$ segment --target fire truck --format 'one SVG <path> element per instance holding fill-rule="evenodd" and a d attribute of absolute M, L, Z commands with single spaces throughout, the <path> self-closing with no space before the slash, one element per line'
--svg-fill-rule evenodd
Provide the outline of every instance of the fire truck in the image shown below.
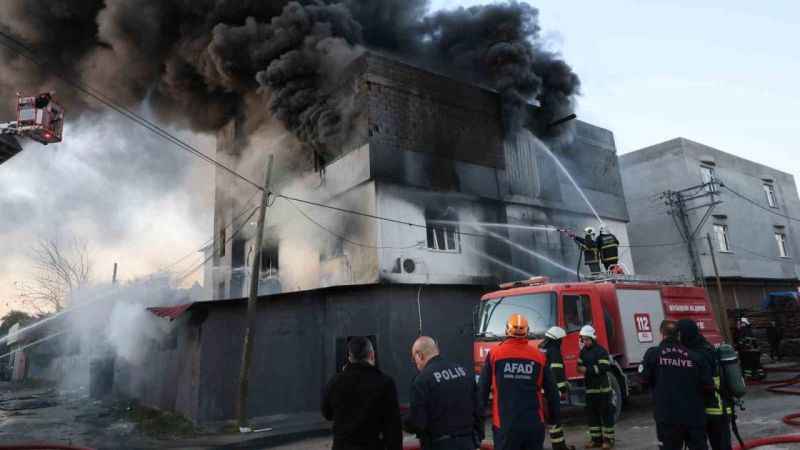
<path fill-rule="evenodd" d="M 61 142 L 64 122 L 64 108 L 54 100 L 52 92 L 46 92 L 35 96 L 24 96 L 17 94 L 17 116 L 16 121 L 0 123 L 0 136 L 10 136 L 10 142 L 0 139 L 0 165 L 19 152 L 21 148 L 13 137 L 17 136 L 29 138 L 44 145 Z"/>
<path fill-rule="evenodd" d="M 499 290 L 484 295 L 476 311 L 473 353 L 477 379 L 489 349 L 499 344 L 504 337 L 506 320 L 512 314 L 519 313 L 527 318 L 530 327 L 529 344 L 537 347 L 551 326 L 560 326 L 568 333 L 561 343 L 566 375 L 571 389 L 565 403 L 578 405 L 584 402 L 583 376 L 577 372 L 577 361 L 579 354 L 579 329 L 588 323 L 596 329 L 599 344 L 606 348 L 613 359 L 613 371 L 609 374 L 614 406 L 618 417 L 628 396 L 641 388 L 637 370 L 647 349 L 658 344 L 660 338 L 658 328 L 663 319 L 677 320 L 687 318 L 695 320 L 705 337 L 715 346 L 723 340 L 705 289 L 680 282 L 650 281 L 629 276 L 612 276 L 608 278 L 580 282 L 550 283 L 548 277 L 534 277 L 527 280 L 501 284 Z"/>

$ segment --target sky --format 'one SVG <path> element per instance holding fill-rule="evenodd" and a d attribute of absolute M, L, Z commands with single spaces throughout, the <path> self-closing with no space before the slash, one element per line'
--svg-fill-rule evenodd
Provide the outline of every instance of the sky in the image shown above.
<path fill-rule="evenodd" d="M 800 176 L 797 136 L 800 126 L 800 2 L 607 0 L 602 2 L 543 0 L 529 3 L 539 9 L 542 34 L 551 49 L 559 51 L 583 81 L 576 111 L 581 119 L 614 131 L 618 153 L 625 153 L 679 136 Z M 102 282 L 110 278 L 113 262 L 119 262 L 121 280 L 146 275 L 191 254 L 176 270 L 186 270 L 203 258 L 197 251 L 211 236 L 213 193 L 213 169 L 119 117 L 85 117 L 67 124 L 65 143 L 47 147 L 28 143 L 25 151 L 0 167 L 0 314 L 17 305 L 14 284 L 29 272 L 26 256 L 32 239 L 49 234 L 90 236 L 95 260 L 95 279 Z M 214 154 L 214 136 L 183 133 L 183 137 L 208 154 Z M 432 9 L 466 6 L 487 2 L 432 0 Z"/>
<path fill-rule="evenodd" d="M 578 118 L 614 131 L 618 153 L 625 153 L 677 137 L 684 137 L 742 157 L 800 176 L 800 2 L 775 0 L 764 2 L 743 1 L 635 0 L 576 1 L 542 0 L 528 2 L 539 10 L 542 33 L 553 49 L 560 51 L 582 80 L 582 94 L 578 100 Z M 438 9 L 487 3 L 473 0 L 446 1 L 436 0 L 431 4 Z"/>

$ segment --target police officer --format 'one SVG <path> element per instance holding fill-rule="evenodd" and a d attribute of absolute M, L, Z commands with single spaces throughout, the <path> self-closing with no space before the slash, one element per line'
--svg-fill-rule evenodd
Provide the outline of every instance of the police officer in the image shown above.
<path fill-rule="evenodd" d="M 618 251 L 619 242 L 615 235 L 608 232 L 605 225 L 601 225 L 595 244 L 600 260 L 607 272 L 613 266 L 619 263 Z"/>
<path fill-rule="evenodd" d="M 545 338 L 540 345 L 540 350 L 546 355 L 546 363 L 552 374 L 558 390 L 562 398 L 566 398 L 569 394 L 569 385 L 566 378 L 561 350 L 562 339 L 566 336 L 566 332 L 560 327 L 554 326 L 549 329 L 545 334 Z M 574 446 L 568 446 L 565 441 L 564 432 L 561 424 L 551 422 L 551 427 L 549 433 L 553 450 L 574 450 Z"/>
<path fill-rule="evenodd" d="M 418 436 L 423 450 L 473 450 L 479 446 L 483 438 L 483 421 L 479 414 L 475 381 L 472 375 L 461 365 L 449 362 L 441 357 L 436 343 L 431 337 L 421 336 L 414 343 L 411 351 L 413 360 L 419 372 L 412 384 L 410 395 L 410 412 L 404 423 L 405 430 Z"/>
<path fill-rule="evenodd" d="M 711 450 L 731 450 L 730 418 L 733 413 L 731 396 L 722 391 L 720 367 L 714 347 L 702 336 L 696 323 L 692 320 L 681 319 L 677 323 L 681 343 L 691 350 L 699 353 L 704 357 L 711 371 L 714 384 L 714 394 L 706 396 L 706 431 Z"/>
<path fill-rule="evenodd" d="M 584 374 L 586 390 L 586 407 L 589 419 L 589 439 L 585 448 L 598 448 L 609 449 L 614 447 L 615 439 L 614 419 L 615 411 L 612 402 L 612 395 L 609 377 L 609 372 L 611 368 L 611 360 L 607 350 L 597 343 L 596 330 L 590 325 L 586 325 L 581 328 L 579 335 L 582 344 L 577 367 L 578 372 Z"/>
<path fill-rule="evenodd" d="M 596 241 L 594 229 L 592 227 L 588 227 L 584 230 L 586 235 L 582 238 L 574 235 L 572 237 L 578 244 L 583 253 L 584 264 L 586 264 L 592 274 L 598 274 L 602 272 L 600 262 L 598 249 L 596 245 Z"/>
<path fill-rule="evenodd" d="M 650 348 L 645 354 L 643 363 L 640 369 L 644 381 L 652 389 L 655 405 L 655 416 L 659 449 L 664 450 L 682 450 L 685 444 L 689 450 L 707 450 L 705 427 L 705 399 L 713 390 L 713 381 L 711 371 L 703 356 L 681 344 L 677 327 L 674 321 L 664 320 L 660 328 L 663 339 L 659 346 Z"/>
<path fill-rule="evenodd" d="M 494 444 L 495 450 L 542 450 L 545 437 L 544 407 L 551 423 L 560 424 L 560 409 L 559 394 L 550 371 L 546 366 L 545 356 L 536 348 L 528 345 L 528 323 L 525 317 L 519 314 L 513 314 L 507 319 L 506 330 L 507 339 L 488 353 L 481 373 L 479 389 L 482 404 L 487 405 L 491 393 L 493 399 L 491 404 Z"/>

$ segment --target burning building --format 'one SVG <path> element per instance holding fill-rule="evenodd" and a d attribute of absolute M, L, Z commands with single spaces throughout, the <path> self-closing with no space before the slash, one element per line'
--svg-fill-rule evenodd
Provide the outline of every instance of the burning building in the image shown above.
<path fill-rule="evenodd" d="M 344 364 L 344 345 L 349 336 L 367 335 L 376 342 L 380 367 L 404 384 L 415 372 L 407 360 L 408 347 L 419 332 L 434 336 L 450 357 L 467 365 L 471 360 L 472 315 L 481 295 L 500 282 L 542 273 L 558 280 L 575 279 L 579 253 L 574 241 L 552 227 L 579 229 L 597 225 L 597 219 L 549 154 L 549 146 L 576 180 L 609 229 L 626 245 L 628 220 L 612 133 L 583 122 L 575 123 L 571 140 L 541 140 L 532 134 L 535 124 L 510 130 L 500 94 L 493 90 L 424 70 L 374 52 L 366 52 L 348 67 L 346 81 L 338 85 L 352 99 L 352 137 L 339 151 L 308 149 L 298 158 L 294 144 L 273 146 L 276 163 L 260 268 L 255 355 L 251 371 L 250 412 L 257 416 L 316 411 L 323 383 Z M 230 369 L 238 365 L 249 273 L 253 259 L 254 225 L 246 213 L 260 193 L 220 169 L 216 176 L 216 246 L 206 284 L 212 286 L 214 300 L 159 313 L 172 318 L 189 314 L 187 334 L 195 349 L 186 351 L 197 370 L 195 400 L 187 414 L 200 421 L 233 418 L 237 375 Z M 282 134 L 268 132 L 266 138 L 240 136 L 243 124 L 234 120 L 218 133 L 218 158 L 260 180 L 271 140 L 287 143 Z M 524 117 L 535 117 L 536 106 L 528 105 Z M 622 251 L 622 261 L 632 270 L 628 252 Z"/>

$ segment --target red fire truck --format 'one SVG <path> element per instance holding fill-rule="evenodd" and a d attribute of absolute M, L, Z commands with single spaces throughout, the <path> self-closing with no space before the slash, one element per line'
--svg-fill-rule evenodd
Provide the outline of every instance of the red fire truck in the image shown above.
<path fill-rule="evenodd" d="M 474 363 L 477 378 L 487 353 L 504 338 L 506 320 L 511 314 L 520 313 L 528 319 L 531 333 L 529 339 L 530 345 L 539 346 L 546 330 L 553 326 L 560 326 L 568 333 L 561 344 L 566 373 L 571 389 L 570 399 L 565 400 L 571 404 L 582 404 L 584 397 L 583 378 L 576 369 L 579 352 L 579 330 L 584 325 L 590 324 L 596 329 L 599 343 L 608 350 L 614 360 L 614 370 L 610 377 L 617 416 L 629 394 L 641 386 L 637 378 L 637 369 L 647 348 L 658 344 L 660 339 L 658 328 L 664 318 L 676 320 L 686 318 L 695 320 L 706 338 L 715 345 L 723 340 L 705 289 L 687 284 L 656 281 L 637 280 L 632 277 L 620 276 L 608 279 L 566 283 L 550 283 L 546 277 L 534 277 L 528 280 L 503 284 L 500 290 L 484 295 L 476 312 L 476 324 L 474 348 Z"/>

